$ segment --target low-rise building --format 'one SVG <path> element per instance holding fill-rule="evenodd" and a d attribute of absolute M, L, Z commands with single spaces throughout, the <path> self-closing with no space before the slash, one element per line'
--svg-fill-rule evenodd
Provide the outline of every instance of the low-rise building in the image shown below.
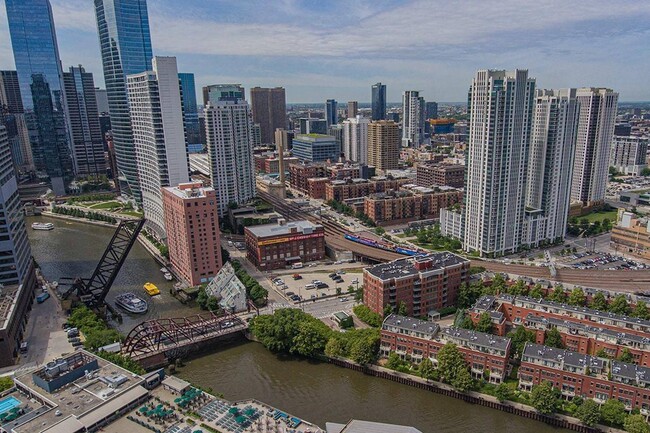
<path fill-rule="evenodd" d="M 364 213 L 378 225 L 400 224 L 412 221 L 435 219 L 440 218 L 440 209 L 450 207 L 463 201 L 463 191 L 448 187 L 427 188 L 409 184 L 402 186 L 401 190 L 375 194 L 366 197 L 364 204 Z"/>
<path fill-rule="evenodd" d="M 313 178 L 318 178 L 327 177 L 327 166 L 322 163 L 310 163 L 306 164 L 300 163 L 289 164 L 290 178 L 290 183 L 291 187 L 303 193 L 308 194 L 308 179 Z"/>
<path fill-rule="evenodd" d="M 292 146 L 292 152 L 294 156 L 304 161 L 313 162 L 326 161 L 330 161 L 334 162 L 338 160 L 341 152 L 340 145 L 334 137 L 322 134 L 311 133 L 309 134 L 299 134 L 294 137 Z"/>
<path fill-rule="evenodd" d="M 244 231 L 248 259 L 260 270 L 269 270 L 283 268 L 297 262 L 307 262 L 325 259 L 325 234 L 323 226 L 306 221 L 294 221 L 289 223 L 280 219 L 277 224 L 272 224 L 248 227 Z"/>
<path fill-rule="evenodd" d="M 387 356 L 393 351 L 403 359 L 419 363 L 425 358 L 429 358 L 437 364 L 437 353 L 447 343 L 454 343 L 463 355 L 473 377 L 478 378 L 488 377 L 490 383 L 499 383 L 504 380 L 508 372 L 508 360 L 510 355 L 511 345 L 510 339 L 489 334 L 453 327 L 441 328 L 435 323 L 414 318 L 391 314 L 382 322 L 380 352 L 382 356 Z"/>
<path fill-rule="evenodd" d="M 363 272 L 364 302 L 368 307 L 379 314 L 383 314 L 385 306 L 390 305 L 395 311 L 403 302 L 410 316 L 426 316 L 430 311 L 453 305 L 456 299 L 458 287 L 469 281 L 469 260 L 451 253 L 433 253 L 423 256 L 403 258 L 365 268 Z"/>
<path fill-rule="evenodd" d="M 646 258 L 650 258 L 650 221 L 646 218 L 639 218 L 632 213 L 620 209 L 617 223 L 613 226 L 611 236 L 611 241 L 618 251 L 623 251 L 637 255 Z"/>
<path fill-rule="evenodd" d="M 326 177 L 319 177 L 315 178 L 311 178 L 307 179 L 307 193 L 311 198 L 318 199 L 325 199 L 326 193 L 326 186 L 330 183 L 330 179 Z"/>
<path fill-rule="evenodd" d="M 444 208 L 440 210 L 440 230 L 443 235 L 457 239 L 462 240 L 464 236 L 464 220 L 461 208 L 454 207 L 448 208 Z"/>
<path fill-rule="evenodd" d="M 236 275 L 233 266 L 228 262 L 221 269 L 217 275 L 207 286 L 205 290 L 207 295 L 217 298 L 219 302 L 219 306 L 225 311 L 232 313 L 238 313 L 247 310 L 246 288 Z"/>
<path fill-rule="evenodd" d="M 570 400 L 576 397 L 590 398 L 601 404 L 610 399 L 616 399 L 622 402 L 627 410 L 639 409 L 646 417 L 650 414 L 650 368 L 592 356 L 566 350 L 526 342 L 518 372 L 520 390 L 531 391 L 532 387 L 546 381 L 551 383 L 553 387 L 559 390 L 563 398 Z"/>
<path fill-rule="evenodd" d="M 465 166 L 458 164 L 450 164 L 436 163 L 432 164 L 424 163 L 419 163 L 416 168 L 416 184 L 423 187 L 442 186 L 447 186 L 457 188 L 463 188 L 464 184 Z"/>
<path fill-rule="evenodd" d="M 409 183 L 411 179 L 405 178 L 397 178 L 381 176 L 377 176 L 367 180 L 366 179 L 352 178 L 344 180 L 333 180 L 325 185 L 325 200 L 335 200 L 341 202 L 350 199 L 367 196 L 371 194 L 380 193 L 398 189 L 402 186 Z"/>

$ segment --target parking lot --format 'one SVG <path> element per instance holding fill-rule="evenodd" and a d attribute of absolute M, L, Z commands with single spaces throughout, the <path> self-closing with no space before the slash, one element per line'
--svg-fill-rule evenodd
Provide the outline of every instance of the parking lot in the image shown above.
<path fill-rule="evenodd" d="M 347 294 L 351 285 L 355 290 L 362 285 L 362 274 L 358 272 L 348 273 L 343 269 L 336 272 L 314 272 L 310 271 L 304 272 L 300 272 L 304 269 L 297 269 L 291 274 L 284 275 L 272 282 L 284 295 L 290 301 L 297 302 L 302 299 L 303 300 L 316 299 L 337 294 L 337 288 L 339 288 L 343 298 L 353 297 L 353 294 Z"/>
<path fill-rule="evenodd" d="M 562 262 L 567 266 L 576 269 L 588 269 L 611 270 L 634 269 L 632 270 L 647 269 L 647 265 L 635 261 L 624 257 L 608 253 L 600 253 L 579 253 L 566 256 Z"/>

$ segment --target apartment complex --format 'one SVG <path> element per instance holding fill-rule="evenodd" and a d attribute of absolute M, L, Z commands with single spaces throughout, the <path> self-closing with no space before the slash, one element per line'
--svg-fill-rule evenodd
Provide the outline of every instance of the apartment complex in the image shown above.
<path fill-rule="evenodd" d="M 345 159 L 349 161 L 353 161 L 362 164 L 368 164 L 368 128 L 371 120 L 359 115 L 353 118 L 349 118 L 342 123 L 342 148 Z"/>
<path fill-rule="evenodd" d="M 640 175 L 643 169 L 647 167 L 648 138 L 632 136 L 614 136 L 613 139 L 609 165 L 615 167 L 617 171 L 627 175 Z"/>
<path fill-rule="evenodd" d="M 368 165 L 373 166 L 378 170 L 383 171 L 395 169 L 399 167 L 400 138 L 399 131 L 399 125 L 393 121 L 385 120 L 371 122 L 368 126 L 368 157 L 367 161 Z"/>
<path fill-rule="evenodd" d="M 464 184 L 465 166 L 458 164 L 450 164 L 434 163 L 430 164 L 424 163 L 419 163 L 416 168 L 416 184 L 422 187 L 445 186 L 456 188 L 463 188 Z"/>
<path fill-rule="evenodd" d="M 407 178 L 398 178 L 377 176 L 370 179 L 354 178 L 348 178 L 344 180 L 332 180 L 325 185 L 325 197 L 326 201 L 335 200 L 340 202 L 344 202 L 349 199 L 362 198 L 372 194 L 380 193 L 398 189 L 402 186 L 407 184 L 412 180 Z"/>
<path fill-rule="evenodd" d="M 402 147 L 418 147 L 423 142 L 424 136 L 424 128 L 425 112 L 424 99 L 419 95 L 419 91 L 410 90 L 403 92 L 402 103 Z"/>
<path fill-rule="evenodd" d="M 610 399 L 615 399 L 624 403 L 626 410 L 639 409 L 644 416 L 650 415 L 650 368 L 633 364 L 599 358 L 567 350 L 527 343 L 524 349 L 518 373 L 520 390 L 530 391 L 532 387 L 545 381 L 551 382 L 553 386 L 560 391 L 563 398 L 570 399 L 577 397 L 590 398 L 600 404 Z"/>
<path fill-rule="evenodd" d="M 255 196 L 255 188 L 253 158 L 253 145 L 251 113 L 247 102 L 234 96 L 224 96 L 210 100 L 204 110 L 211 185 L 216 190 L 219 214 L 222 218 L 226 214 L 229 204 L 234 203 L 239 205 L 247 203 Z"/>
<path fill-rule="evenodd" d="M 266 271 L 276 269 L 282 269 L 296 262 L 307 262 L 325 259 L 325 232 L 323 226 L 306 221 L 294 221 L 289 223 L 280 219 L 277 224 L 272 224 L 246 227 L 244 231 L 247 253 L 247 257 L 258 269 Z"/>
<path fill-rule="evenodd" d="M 463 199 L 463 191 L 448 187 L 432 188 L 425 188 L 410 184 L 402 186 L 400 190 L 373 194 L 364 198 L 364 212 L 375 224 L 382 225 L 397 224 L 412 221 L 435 219 L 440 218 L 440 210 L 461 203 Z"/>
<path fill-rule="evenodd" d="M 169 250 L 169 257 L 174 273 L 192 286 L 210 281 L 220 271 L 222 263 L 217 198 L 215 189 L 196 183 L 182 183 L 177 186 L 163 188 L 163 204 L 165 225 L 167 229 L 167 242 Z"/>
<path fill-rule="evenodd" d="M 162 193 L 162 187 L 189 182 L 189 163 L 186 146 L 181 89 L 179 83 L 176 57 L 165 57 L 155 56 L 152 61 L 153 70 L 127 76 L 127 86 L 132 135 L 133 140 L 144 215 L 150 228 L 162 239 L 166 237 Z"/>
<path fill-rule="evenodd" d="M 429 312 L 454 304 L 458 288 L 469 281 L 469 270 L 470 264 L 468 260 L 454 254 L 446 253 L 433 253 L 423 256 L 405 258 L 365 268 L 363 272 L 364 304 L 379 314 L 383 314 L 385 306 L 390 305 L 395 311 L 401 303 L 405 303 L 409 316 L 426 316 Z"/>
<path fill-rule="evenodd" d="M 601 207 L 604 202 L 607 182 L 610 157 L 610 151 L 616 116 L 618 96 L 613 90 L 604 88 L 579 88 L 576 93 L 577 102 L 579 107 L 578 111 L 579 123 L 576 142 L 576 148 L 571 193 L 571 200 L 581 203 L 584 208 Z"/>
<path fill-rule="evenodd" d="M 327 168 L 325 164 L 319 163 L 310 163 L 306 164 L 302 163 L 289 163 L 290 183 L 291 187 L 296 189 L 301 192 L 308 193 L 309 186 L 308 183 L 308 179 L 313 178 L 320 178 L 327 177 Z"/>
<path fill-rule="evenodd" d="M 489 334 L 454 327 L 440 328 L 438 324 L 410 317 L 392 314 L 384 319 L 381 330 L 380 354 L 387 357 L 392 351 L 402 358 L 418 363 L 425 358 L 429 358 L 436 364 L 438 351 L 447 343 L 455 344 L 463 355 L 473 377 L 482 379 L 487 375 L 489 383 L 501 383 L 507 375 L 511 344 L 510 339 Z"/>
<path fill-rule="evenodd" d="M 285 89 L 281 87 L 267 88 L 254 87 L 250 89 L 250 95 L 252 115 L 253 122 L 260 125 L 260 130 L 261 142 L 265 144 L 274 142 L 274 133 L 277 128 L 284 129 L 287 127 L 286 114 L 286 104 Z"/>

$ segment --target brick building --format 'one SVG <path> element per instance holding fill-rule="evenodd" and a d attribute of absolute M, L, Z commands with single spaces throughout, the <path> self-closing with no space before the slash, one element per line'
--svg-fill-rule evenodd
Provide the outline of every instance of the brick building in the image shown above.
<path fill-rule="evenodd" d="M 210 187 L 204 187 L 201 182 L 180 183 L 177 187 L 163 187 L 163 208 L 170 262 L 173 270 L 177 276 L 191 285 L 197 285 L 211 280 L 221 269 L 222 264 L 219 223 L 216 192 Z"/>
<path fill-rule="evenodd" d="M 617 224 L 613 226 L 611 236 L 611 242 L 615 243 L 615 248 L 620 251 L 625 251 L 646 258 L 650 258 L 650 221 L 646 218 L 639 218 L 634 214 L 621 209 L 619 211 Z"/>
<path fill-rule="evenodd" d="M 536 342 L 543 345 L 545 331 L 555 328 L 559 331 L 566 347 L 579 353 L 593 355 L 602 349 L 611 356 L 619 356 L 624 349 L 628 349 L 638 364 L 650 366 L 650 341 L 648 337 L 650 330 L 650 321 L 595 310 L 583 307 L 578 307 L 546 300 L 527 297 L 503 294 L 495 296 L 485 296 L 479 299 L 469 312 L 471 318 L 476 323 L 483 312 L 488 311 L 493 317 L 494 331 L 500 335 L 505 335 L 512 326 L 523 326 L 536 332 Z"/>
<path fill-rule="evenodd" d="M 272 224 L 248 227 L 244 230 L 247 253 L 247 258 L 260 270 L 282 269 L 296 262 L 309 262 L 325 258 L 325 234 L 323 226 L 306 221 L 296 221 L 288 223 L 280 219 L 277 224 Z"/>
<path fill-rule="evenodd" d="M 373 220 L 374 224 L 381 225 L 399 224 L 414 221 L 432 219 L 438 219 L 440 215 L 440 209 L 450 207 L 457 203 L 461 203 L 463 198 L 463 191 L 447 187 L 442 187 L 434 189 L 421 187 L 413 185 L 405 185 L 398 191 L 374 194 L 366 197 L 364 204 L 364 213 Z"/>
<path fill-rule="evenodd" d="M 551 382 L 554 387 L 560 390 L 562 397 L 569 400 L 575 397 L 590 398 L 601 404 L 610 399 L 616 399 L 624 403 L 627 410 L 638 409 L 647 417 L 650 413 L 650 368 L 592 356 L 531 343 L 527 343 L 524 349 L 518 373 L 520 390 L 530 391 L 533 386 L 545 381 Z"/>
<path fill-rule="evenodd" d="M 325 199 L 326 191 L 326 185 L 330 183 L 330 179 L 326 177 L 319 177 L 317 178 L 309 178 L 307 181 L 308 188 L 307 193 L 311 198 L 318 199 Z"/>
<path fill-rule="evenodd" d="M 422 163 L 417 165 L 416 170 L 416 184 L 423 187 L 442 186 L 447 186 L 457 188 L 464 188 L 464 182 L 465 166 L 458 164 L 443 164 L 439 163 L 433 164 Z"/>
<path fill-rule="evenodd" d="M 291 187 L 296 189 L 301 192 L 307 194 L 309 190 L 308 185 L 308 179 L 313 178 L 327 177 L 326 165 L 322 163 L 311 163 L 307 164 L 293 163 L 289 164 L 290 182 Z"/>
<path fill-rule="evenodd" d="M 395 309 L 403 302 L 406 306 L 409 316 L 426 316 L 430 311 L 453 305 L 456 299 L 457 291 L 461 284 L 468 282 L 470 261 L 452 253 L 444 252 L 442 253 L 432 253 L 425 256 L 403 258 L 365 268 L 363 272 L 364 302 L 369 308 L 382 315 L 386 305 L 390 305 Z"/>
<path fill-rule="evenodd" d="M 362 177 L 362 169 L 361 165 L 357 164 L 341 163 L 337 163 L 329 166 L 327 168 L 328 177 L 332 179 L 339 179 L 358 178 Z"/>
<path fill-rule="evenodd" d="M 367 196 L 371 194 L 386 192 L 386 191 L 399 189 L 402 186 L 408 184 L 411 180 L 407 178 L 399 178 L 375 177 L 369 180 L 356 178 L 341 180 L 332 180 L 329 184 L 325 185 L 325 200 L 335 200 L 341 202 L 349 199 Z"/>
<path fill-rule="evenodd" d="M 442 329 L 435 323 L 414 318 L 391 314 L 382 322 L 380 354 L 387 357 L 393 351 L 402 358 L 418 363 L 425 358 L 430 358 L 435 364 L 438 351 L 447 343 L 454 343 L 463 355 L 473 377 L 482 379 L 486 373 L 490 383 L 501 383 L 506 378 L 511 346 L 510 339 L 489 334 L 450 327 Z"/>

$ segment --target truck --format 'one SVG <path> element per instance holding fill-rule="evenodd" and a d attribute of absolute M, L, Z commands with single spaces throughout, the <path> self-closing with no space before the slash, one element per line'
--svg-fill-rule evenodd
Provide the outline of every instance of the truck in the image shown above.
<path fill-rule="evenodd" d="M 292 268 L 294 269 L 298 269 L 303 268 L 303 263 L 301 262 L 297 262 L 293 264 L 292 263 Z"/>
<path fill-rule="evenodd" d="M 45 302 L 50 296 L 49 292 L 44 292 L 46 293 L 39 294 L 36 298 L 37 303 L 40 303 L 38 304 Z"/>

